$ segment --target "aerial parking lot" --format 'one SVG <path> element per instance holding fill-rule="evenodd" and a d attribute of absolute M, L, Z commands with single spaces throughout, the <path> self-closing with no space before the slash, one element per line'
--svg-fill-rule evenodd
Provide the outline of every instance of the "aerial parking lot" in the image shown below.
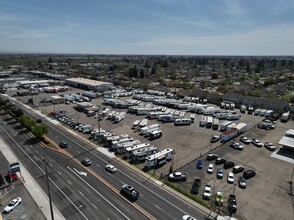
<path fill-rule="evenodd" d="M 149 119 L 148 125 L 158 123 L 162 132 L 162 137 L 154 140 L 150 140 L 140 134 L 136 129 L 132 129 L 134 121 L 143 119 L 147 115 L 139 115 L 127 113 L 124 119 L 118 123 L 108 120 L 104 117 L 99 123 L 96 116 L 87 117 L 85 113 L 77 111 L 73 108 L 76 104 L 72 103 L 51 105 L 44 105 L 41 103 L 37 108 L 44 113 L 64 111 L 67 116 L 74 120 L 97 129 L 100 123 L 100 127 L 115 134 L 127 134 L 135 140 L 140 140 L 142 143 L 147 142 L 161 150 L 168 148 L 172 148 L 175 152 L 174 159 L 166 164 L 155 169 L 155 174 L 162 177 L 167 181 L 171 167 L 175 171 L 184 172 L 187 176 L 187 180 L 173 183 L 190 193 L 195 178 L 201 179 L 201 184 L 197 197 L 202 198 L 205 185 L 208 184 L 212 187 L 212 192 L 222 191 L 224 195 L 224 205 L 220 208 L 227 214 L 227 199 L 230 194 L 235 194 L 237 202 L 237 213 L 233 216 L 239 219 L 292 219 L 294 215 L 292 197 L 288 194 L 292 191 L 290 187 L 289 181 L 293 181 L 294 159 L 286 156 L 282 161 L 278 152 L 280 146 L 277 144 L 281 138 L 288 129 L 294 128 L 293 120 L 286 123 L 276 122 L 275 129 L 271 129 L 267 130 L 258 128 L 257 125 L 262 121 L 263 117 L 240 113 L 240 109 L 235 109 L 236 113 L 242 115 L 239 120 L 234 121 L 234 123 L 243 122 L 247 124 L 247 131 L 241 135 L 246 136 L 251 140 L 254 138 L 260 140 L 261 143 L 270 142 L 276 146 L 276 151 L 271 151 L 263 146 L 257 147 L 251 143 L 247 144 L 243 143 L 239 140 L 239 136 L 225 143 L 218 141 L 214 143 L 210 142 L 212 135 L 219 135 L 223 132 L 209 128 L 198 126 L 202 115 L 196 115 L 194 122 L 190 125 L 176 126 L 172 123 L 163 123 L 159 122 L 155 119 Z M 234 167 L 238 165 L 244 167 L 244 170 L 253 170 L 256 174 L 255 176 L 245 180 L 246 184 L 246 188 L 239 188 L 238 178 L 243 175 L 243 172 L 233 173 L 234 178 L 233 183 L 227 179 L 229 173 L 233 171 L 233 167 L 227 169 L 223 169 L 223 178 L 217 178 L 217 172 L 218 168 L 223 168 L 223 164 L 215 164 L 215 160 L 208 161 L 206 158 L 209 153 L 215 154 L 219 157 L 234 163 Z M 51 96 L 52 94 L 43 93 L 33 97 L 39 103 L 44 96 Z M 233 140 L 243 146 L 242 150 L 233 148 L 230 144 Z M 91 103 L 103 106 L 101 97 L 92 100 Z M 75 93 L 84 91 L 72 88 L 63 94 Z M 203 160 L 203 165 L 202 169 L 196 169 L 197 160 Z M 126 109 L 119 109 L 108 106 L 104 106 L 112 111 L 122 111 L 126 112 Z M 210 164 L 213 164 L 213 171 L 206 172 Z M 29 97 L 22 97 L 17 99 L 21 99 L 26 104 Z M 89 134 L 78 133 L 83 137 L 88 138 Z M 67 129 L 71 129 L 66 125 L 60 122 L 60 125 Z M 142 170 L 144 166 L 144 163 L 136 165 Z M 124 97 L 124 99 L 129 99 L 132 97 Z"/>

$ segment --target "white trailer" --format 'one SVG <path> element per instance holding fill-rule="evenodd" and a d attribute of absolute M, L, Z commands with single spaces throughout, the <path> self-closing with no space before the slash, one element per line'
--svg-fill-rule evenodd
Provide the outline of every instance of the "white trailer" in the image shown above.
<path fill-rule="evenodd" d="M 149 168 L 154 168 L 159 165 L 166 163 L 166 161 L 171 160 L 172 160 L 174 152 L 174 150 L 170 148 L 168 148 L 159 152 L 147 157 L 146 160 L 146 164 L 145 166 Z"/>
<path fill-rule="evenodd" d="M 131 158 L 134 160 L 141 161 L 145 161 L 147 157 L 154 154 L 159 152 L 159 149 L 158 148 L 153 146 L 151 146 L 137 150 L 133 151 L 131 154 Z"/>
<path fill-rule="evenodd" d="M 290 112 L 287 112 L 283 113 L 280 120 L 282 121 L 280 122 L 287 122 L 290 118 Z"/>
<path fill-rule="evenodd" d="M 221 141 L 224 142 L 225 142 L 237 136 L 238 132 L 236 128 L 233 129 L 224 131 L 221 135 Z"/>
<path fill-rule="evenodd" d="M 192 120 L 189 118 L 178 118 L 180 119 L 176 119 L 174 123 L 174 125 L 191 125 L 192 121 L 191 123 Z"/>
<path fill-rule="evenodd" d="M 204 115 L 213 115 L 214 113 L 215 108 L 213 107 L 207 107 L 203 112 Z"/>
<path fill-rule="evenodd" d="M 239 120 L 241 116 L 242 115 L 236 114 L 228 114 L 226 118 L 228 120 Z"/>
<path fill-rule="evenodd" d="M 162 132 L 159 128 L 158 130 L 151 131 L 149 135 L 150 137 L 150 139 L 154 139 L 159 138 L 162 136 Z"/>
<path fill-rule="evenodd" d="M 232 123 L 228 125 L 226 129 L 229 130 L 234 129 L 235 128 L 237 124 L 236 123 Z"/>
<path fill-rule="evenodd" d="M 97 93 L 88 91 L 87 91 L 83 93 L 83 97 L 84 96 L 91 98 L 97 98 Z"/>
<path fill-rule="evenodd" d="M 206 128 L 211 128 L 213 123 L 213 118 L 210 116 L 207 117 Z"/>
<path fill-rule="evenodd" d="M 245 123 L 238 123 L 235 127 L 237 130 L 238 134 L 243 133 L 247 130 L 247 124 Z"/>
<path fill-rule="evenodd" d="M 213 115 L 216 117 L 216 118 L 221 120 L 222 119 L 226 119 L 228 114 L 224 112 L 220 113 L 217 113 Z"/>
<path fill-rule="evenodd" d="M 137 145 L 141 143 L 139 140 L 134 140 L 129 142 L 123 143 L 118 145 L 116 149 L 119 154 L 121 154 L 121 155 L 126 153 L 126 148 L 131 147 Z"/>
<path fill-rule="evenodd" d="M 155 129 L 153 128 L 159 129 L 160 125 L 158 124 L 151 124 L 153 125 L 146 126 L 142 128 L 140 128 L 140 133 L 144 135 L 146 135 L 147 131 L 151 129 Z"/>
<path fill-rule="evenodd" d="M 262 109 L 255 109 L 254 111 L 254 115 L 259 115 L 261 110 Z"/>
<path fill-rule="evenodd" d="M 140 124 L 140 120 L 135 120 L 133 124 L 133 128 L 135 128 Z"/>
<path fill-rule="evenodd" d="M 190 118 L 192 122 L 193 124 L 195 119 L 195 114 L 193 113 L 190 114 Z"/>
<path fill-rule="evenodd" d="M 163 115 L 159 116 L 158 120 L 164 123 L 165 122 L 174 122 L 177 118 L 177 117 L 171 114 L 167 114 L 169 115 Z"/>
<path fill-rule="evenodd" d="M 241 113 L 246 113 L 246 112 L 247 109 L 245 105 L 241 105 L 240 110 Z"/>
<path fill-rule="evenodd" d="M 200 127 L 205 127 L 206 126 L 207 118 L 206 116 L 201 116 L 201 118 L 199 124 Z"/>
<path fill-rule="evenodd" d="M 140 121 L 139 126 L 140 127 L 145 127 L 148 123 L 148 119 L 144 119 Z"/>
<path fill-rule="evenodd" d="M 115 119 L 114 118 L 115 122 L 117 122 L 117 123 L 121 121 L 125 118 L 126 114 L 126 112 L 118 112 L 120 113 L 116 114 Z"/>
<path fill-rule="evenodd" d="M 217 130 L 219 129 L 219 119 L 215 118 L 214 117 L 213 122 L 212 129 Z"/>
<path fill-rule="evenodd" d="M 233 122 L 229 121 L 225 121 L 221 123 L 219 129 L 222 131 L 224 131 L 228 128 L 226 127 L 232 123 Z"/>
<path fill-rule="evenodd" d="M 112 141 L 111 149 L 112 147 L 112 149 L 116 149 L 118 145 L 124 143 L 128 142 L 133 141 L 133 138 L 129 137 L 128 138 L 124 138 L 114 141 Z"/>
<path fill-rule="evenodd" d="M 126 153 L 124 154 L 128 157 L 130 157 L 132 152 L 136 150 L 137 150 L 150 146 L 150 144 L 148 143 L 141 143 L 130 147 L 128 147 L 125 149 Z"/>
<path fill-rule="evenodd" d="M 265 116 L 265 112 L 268 110 L 264 109 L 261 109 L 260 114 L 259 112 L 259 116 Z"/>
<path fill-rule="evenodd" d="M 80 127 L 79 126 L 79 131 L 82 132 L 86 130 L 87 129 L 91 129 L 91 125 L 84 125 Z"/>
<path fill-rule="evenodd" d="M 265 113 L 265 117 L 271 117 L 273 115 L 274 111 L 272 110 L 267 110 Z"/>

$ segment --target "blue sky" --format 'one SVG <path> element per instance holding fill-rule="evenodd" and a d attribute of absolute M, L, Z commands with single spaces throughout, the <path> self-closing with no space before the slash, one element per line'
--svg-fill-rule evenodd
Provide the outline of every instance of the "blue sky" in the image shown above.
<path fill-rule="evenodd" d="M 288 0 L 52 0 L 48 1 L 42 0 L 0 0 L 0 52 L 56 53 L 113 54 L 154 54 L 177 55 L 294 55 L 294 0 Z"/>

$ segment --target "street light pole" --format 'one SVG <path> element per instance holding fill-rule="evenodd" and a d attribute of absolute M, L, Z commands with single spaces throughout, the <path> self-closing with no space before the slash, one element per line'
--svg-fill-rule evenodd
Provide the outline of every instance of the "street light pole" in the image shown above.
<path fill-rule="evenodd" d="M 52 203 L 50 189 L 49 184 L 49 180 L 47 167 L 48 163 L 45 158 L 45 155 L 43 155 L 43 161 L 45 165 L 45 172 L 47 184 L 48 195 L 49 199 L 50 211 L 51 215 L 51 219 L 54 220 L 54 217 Z"/>

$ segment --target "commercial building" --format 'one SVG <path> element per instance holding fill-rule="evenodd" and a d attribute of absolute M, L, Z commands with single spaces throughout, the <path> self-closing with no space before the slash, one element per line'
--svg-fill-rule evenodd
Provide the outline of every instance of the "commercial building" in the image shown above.
<path fill-rule="evenodd" d="M 294 154 L 294 129 L 290 129 L 286 131 L 284 136 L 282 137 L 278 143 L 283 146 L 283 149 L 293 152 L 293 156 Z"/>
<path fill-rule="evenodd" d="M 65 84 L 70 86 L 86 90 L 91 90 L 101 92 L 109 90 L 112 88 L 113 88 L 113 83 L 105 82 L 94 80 L 83 78 L 69 78 L 65 80 Z"/>

